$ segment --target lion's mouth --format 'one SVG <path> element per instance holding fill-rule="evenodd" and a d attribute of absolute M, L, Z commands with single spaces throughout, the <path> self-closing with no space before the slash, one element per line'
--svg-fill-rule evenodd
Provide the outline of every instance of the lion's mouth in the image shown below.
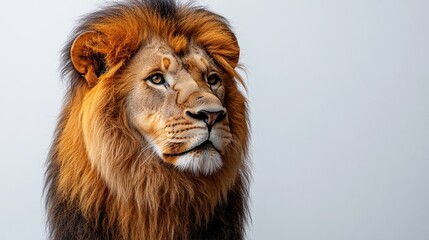
<path fill-rule="evenodd" d="M 198 151 L 196 150 L 203 151 L 213 149 L 220 153 L 220 151 L 215 147 L 211 141 L 207 140 L 206 141 L 199 145 L 195 147 L 190 149 L 183 152 L 177 153 L 167 153 L 163 154 L 164 156 L 169 157 L 181 156 L 191 152 L 194 151 Z"/>

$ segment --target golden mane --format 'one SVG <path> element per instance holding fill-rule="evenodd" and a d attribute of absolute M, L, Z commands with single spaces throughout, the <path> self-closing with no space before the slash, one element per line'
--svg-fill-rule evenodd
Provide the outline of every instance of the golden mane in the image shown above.
<path fill-rule="evenodd" d="M 243 239 L 247 216 L 248 172 L 246 165 L 248 138 L 246 100 L 237 88 L 236 80 L 243 82 L 235 70 L 239 59 L 239 49 L 237 41 L 225 19 L 203 8 L 189 5 L 179 5 L 171 1 L 130 1 L 126 3 L 115 3 L 85 17 L 63 50 L 62 74 L 70 83 L 47 163 L 46 182 L 48 219 L 51 239 Z M 179 55 L 185 52 L 190 41 L 202 47 L 207 53 L 230 77 L 226 82 L 225 106 L 228 110 L 233 142 L 225 154 L 225 166 L 211 176 L 197 176 L 185 173 L 161 163 L 129 123 L 126 108 L 126 98 L 131 86 L 121 78 L 124 69 L 137 51 L 148 41 L 155 37 L 162 39 Z M 70 51 L 75 39 L 85 33 L 90 33 L 91 39 L 83 42 L 82 51 L 75 53 Z M 93 61 L 95 69 L 77 69 L 71 60 L 76 53 L 83 61 Z M 95 166 L 89 159 L 88 155 L 95 152 L 103 164 Z M 108 179 L 100 175 L 103 171 L 107 172 Z M 97 136 L 94 140 L 86 135 Z M 91 116 L 82 114 L 91 111 Z"/>

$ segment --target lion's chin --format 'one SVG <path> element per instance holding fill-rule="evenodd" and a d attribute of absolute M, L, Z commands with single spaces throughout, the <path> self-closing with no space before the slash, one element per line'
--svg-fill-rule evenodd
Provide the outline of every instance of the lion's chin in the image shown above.
<path fill-rule="evenodd" d="M 177 157 L 176 161 L 173 163 L 180 171 L 189 172 L 193 173 L 197 175 L 204 175 L 208 176 L 213 174 L 221 168 L 223 164 L 222 160 L 221 155 L 217 149 L 210 143 L 204 143 L 190 151 Z"/>

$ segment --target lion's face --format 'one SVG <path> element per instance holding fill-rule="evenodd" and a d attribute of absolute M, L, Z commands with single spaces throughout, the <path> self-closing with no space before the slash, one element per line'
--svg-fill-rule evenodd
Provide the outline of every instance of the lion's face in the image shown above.
<path fill-rule="evenodd" d="M 225 89 L 223 79 L 229 77 L 210 58 L 203 49 L 195 45 L 191 45 L 183 56 L 178 56 L 165 44 L 158 40 L 154 40 L 149 44 L 144 45 L 131 60 L 124 73 L 127 80 L 132 85 L 126 101 L 127 114 L 131 125 L 136 128 L 157 155 L 165 162 L 175 165 L 178 169 L 198 174 L 210 175 L 222 167 L 222 156 L 232 140 L 229 123 L 227 110 L 224 104 Z"/>

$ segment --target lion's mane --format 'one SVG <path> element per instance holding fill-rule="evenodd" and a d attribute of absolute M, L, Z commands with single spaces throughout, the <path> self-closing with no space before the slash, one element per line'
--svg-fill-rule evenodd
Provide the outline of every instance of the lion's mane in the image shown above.
<path fill-rule="evenodd" d="M 187 5 L 179 5 L 171 1 L 133 1 L 124 3 L 115 3 L 83 18 L 62 53 L 62 75 L 68 82 L 68 89 L 47 163 L 46 182 L 46 197 L 50 239 L 243 239 L 247 216 L 248 172 L 246 165 L 248 136 L 246 101 L 238 89 L 236 80 L 242 81 L 235 70 L 238 62 L 239 52 L 237 41 L 225 19 L 203 8 Z M 177 54 L 181 53 L 190 39 L 203 48 L 231 77 L 226 83 L 225 107 L 228 111 L 233 142 L 225 154 L 224 167 L 211 176 L 197 176 L 180 171 L 159 161 L 129 123 L 126 110 L 126 95 L 130 88 L 125 81 L 121 81 L 121 72 L 139 48 L 154 35 L 169 43 Z M 85 32 L 95 32 L 99 37 L 89 43 L 98 61 L 97 77 L 103 75 L 103 79 L 91 86 L 72 64 L 70 51 L 74 38 Z M 91 163 L 88 155 L 94 151 L 108 171 L 108 179 L 99 173 L 106 170 Z M 89 127 L 94 133 L 95 139 L 84 138 L 84 129 Z M 83 111 L 91 111 L 91 117 L 82 118 Z"/>

